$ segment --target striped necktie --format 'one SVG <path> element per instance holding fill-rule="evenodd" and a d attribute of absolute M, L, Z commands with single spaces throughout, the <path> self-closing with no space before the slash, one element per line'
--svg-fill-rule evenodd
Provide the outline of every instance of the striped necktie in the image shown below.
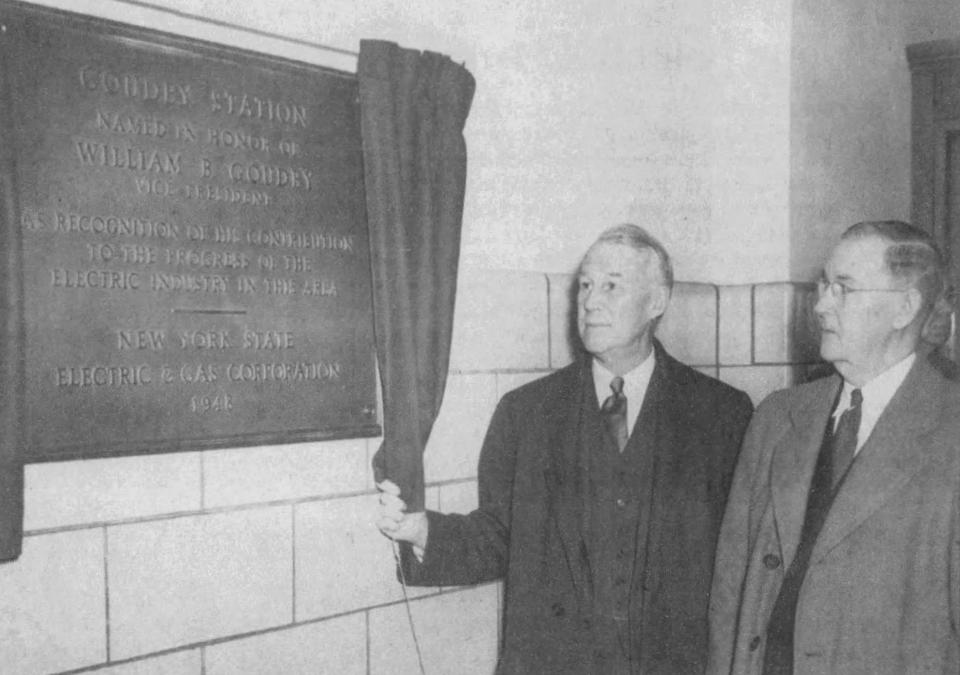
<path fill-rule="evenodd" d="M 605 425 L 611 437 L 617 444 L 619 451 L 622 452 L 626 446 L 629 435 L 627 427 L 627 399 L 623 392 L 624 381 L 622 377 L 616 376 L 610 383 L 612 394 L 604 400 L 601 406 L 601 411 Z"/>
<path fill-rule="evenodd" d="M 860 389 L 855 389 L 851 392 L 850 405 L 840 416 L 831 439 L 832 451 L 832 487 L 834 491 L 847 472 L 855 457 L 862 409 L 862 393 Z"/>

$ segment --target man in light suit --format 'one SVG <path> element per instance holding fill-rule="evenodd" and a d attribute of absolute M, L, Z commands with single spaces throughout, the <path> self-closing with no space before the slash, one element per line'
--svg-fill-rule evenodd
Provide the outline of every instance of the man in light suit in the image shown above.
<path fill-rule="evenodd" d="M 821 356 L 835 365 L 838 374 L 771 395 L 759 407 L 744 442 L 721 531 L 710 604 L 710 673 L 767 675 L 828 673 L 853 674 L 960 673 L 960 391 L 917 352 L 922 327 L 945 285 L 944 261 L 927 233 L 902 222 L 883 221 L 856 224 L 845 232 L 824 268 L 816 309 L 821 332 Z"/>
<path fill-rule="evenodd" d="M 503 642 L 498 672 L 505 675 L 636 675 L 702 673 L 706 659 L 707 600 L 717 536 L 735 460 L 752 408 L 747 395 L 675 361 L 652 336 L 668 304 L 672 282 L 670 259 L 660 243 L 636 225 L 622 225 L 604 232 L 583 258 L 578 275 L 578 330 L 586 351 L 574 364 L 504 395 L 494 414 L 482 449 L 479 468 L 479 509 L 469 514 L 407 513 L 394 484 L 383 483 L 381 532 L 415 547 L 402 546 L 406 579 L 418 585 L 460 585 L 505 578 Z"/>

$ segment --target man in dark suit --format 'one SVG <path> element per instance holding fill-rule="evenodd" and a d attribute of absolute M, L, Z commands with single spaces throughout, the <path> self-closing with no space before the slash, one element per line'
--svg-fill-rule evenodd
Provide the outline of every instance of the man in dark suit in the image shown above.
<path fill-rule="evenodd" d="M 494 415 L 482 449 L 479 468 L 479 508 L 470 514 L 406 513 L 395 484 L 382 483 L 380 530 L 389 537 L 405 543 L 402 562 L 408 582 L 421 585 L 459 585 L 506 578 L 501 674 L 571 675 L 699 673 L 705 666 L 707 601 L 717 534 L 738 448 L 753 408 L 746 395 L 675 361 L 653 337 L 655 326 L 667 307 L 672 287 L 671 262 L 663 246 L 641 228 L 624 224 L 604 232 L 583 258 L 577 281 L 578 332 L 587 353 L 570 366 L 504 395 Z"/>
<path fill-rule="evenodd" d="M 960 672 L 960 388 L 937 371 L 920 345 L 923 327 L 945 287 L 944 261 L 930 237 L 919 229 L 898 221 L 862 222 L 848 229 L 828 260 L 820 284 L 816 309 L 821 331 L 821 355 L 835 366 L 837 374 L 771 395 L 759 407 L 744 442 L 720 537 L 711 599 L 709 673 L 775 675 L 835 673 L 857 675 Z"/>

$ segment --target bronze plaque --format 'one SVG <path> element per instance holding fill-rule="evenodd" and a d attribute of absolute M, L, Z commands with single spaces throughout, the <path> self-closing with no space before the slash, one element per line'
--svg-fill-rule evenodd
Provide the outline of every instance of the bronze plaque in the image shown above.
<path fill-rule="evenodd" d="M 3 257 L 6 302 L 20 313 L 19 325 L 6 333 L 3 356 L 22 359 L 22 420 L 27 461 L 378 435 L 370 273 L 356 79 L 355 75 L 53 10 L 3 2 L 0 6 L 2 101 L 3 245 L 20 251 Z"/>

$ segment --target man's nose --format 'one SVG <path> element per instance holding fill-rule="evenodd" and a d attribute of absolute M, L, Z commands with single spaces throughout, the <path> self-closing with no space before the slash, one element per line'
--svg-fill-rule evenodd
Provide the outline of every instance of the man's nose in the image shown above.
<path fill-rule="evenodd" d="M 818 316 L 824 314 L 834 307 L 835 307 L 836 300 L 828 289 L 827 291 L 816 293 L 816 300 L 813 306 L 814 313 L 818 315 Z"/>
<path fill-rule="evenodd" d="M 592 310 L 598 308 L 602 302 L 602 295 L 595 287 L 582 291 L 582 305 L 585 310 Z"/>

